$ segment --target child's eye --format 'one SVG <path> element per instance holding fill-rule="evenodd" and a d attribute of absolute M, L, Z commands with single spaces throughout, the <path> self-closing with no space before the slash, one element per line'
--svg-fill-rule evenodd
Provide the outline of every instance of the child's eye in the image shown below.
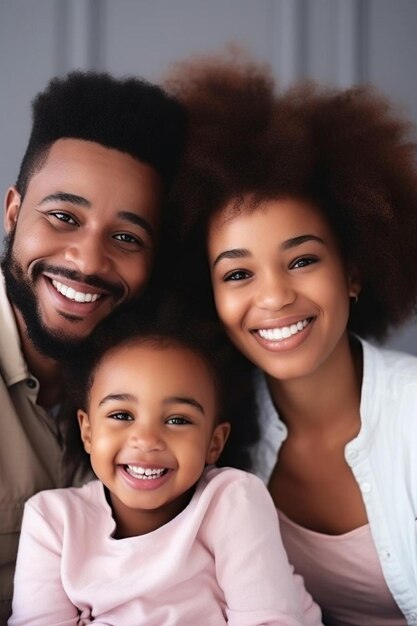
<path fill-rule="evenodd" d="M 133 419 L 132 415 L 126 412 L 121 411 L 117 411 L 119 412 L 111 413 L 108 417 L 111 419 L 119 421 L 132 421 Z"/>
<path fill-rule="evenodd" d="M 250 278 L 251 274 L 248 271 L 244 270 L 233 270 L 225 275 L 224 277 L 224 281 L 241 281 Z"/>
<path fill-rule="evenodd" d="M 51 215 L 60 221 L 70 225 L 77 225 L 77 223 L 73 217 L 69 214 L 68 213 L 55 211 L 51 213 Z"/>
<path fill-rule="evenodd" d="M 316 263 L 318 262 L 318 257 L 309 256 L 307 257 L 303 257 L 295 259 L 291 264 L 290 263 L 289 269 L 296 269 L 303 268 Z"/>
<path fill-rule="evenodd" d="M 167 419 L 166 423 L 172 425 L 185 425 L 193 423 L 188 419 L 182 416 L 179 416 L 175 415 L 177 416 L 172 416 Z"/>

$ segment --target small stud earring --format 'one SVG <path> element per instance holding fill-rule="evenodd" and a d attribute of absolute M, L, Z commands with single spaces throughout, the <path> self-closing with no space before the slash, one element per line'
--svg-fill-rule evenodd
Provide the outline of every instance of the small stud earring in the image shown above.
<path fill-rule="evenodd" d="M 350 297 L 351 303 L 356 305 L 358 301 L 358 294 L 351 294 Z"/>

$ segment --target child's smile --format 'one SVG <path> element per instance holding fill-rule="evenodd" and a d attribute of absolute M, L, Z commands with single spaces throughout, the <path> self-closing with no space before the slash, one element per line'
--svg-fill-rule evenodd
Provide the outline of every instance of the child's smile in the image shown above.
<path fill-rule="evenodd" d="M 111 350 L 98 365 L 90 393 L 88 412 L 80 411 L 79 418 L 83 440 L 95 473 L 108 489 L 110 501 L 118 529 L 124 536 L 148 532 L 167 522 L 179 513 L 188 502 L 194 486 L 200 477 L 206 464 L 214 463 L 220 453 L 219 441 L 223 442 L 226 424 L 216 425 L 217 411 L 217 396 L 213 378 L 205 362 L 189 348 L 174 344 L 155 345 L 154 341 L 140 339 Z"/>

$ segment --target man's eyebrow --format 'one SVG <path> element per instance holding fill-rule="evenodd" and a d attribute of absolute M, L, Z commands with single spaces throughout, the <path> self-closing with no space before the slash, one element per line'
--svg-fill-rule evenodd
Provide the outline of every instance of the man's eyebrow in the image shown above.
<path fill-rule="evenodd" d="M 156 239 L 155 238 L 155 234 L 153 229 L 148 221 L 142 216 L 130 211 L 119 211 L 117 216 L 122 219 L 145 230 L 152 240 Z"/>
<path fill-rule="evenodd" d="M 203 407 L 197 400 L 192 397 L 184 396 L 171 396 L 166 398 L 165 398 L 163 403 L 166 405 L 171 404 L 178 404 L 176 403 L 184 404 L 188 404 L 196 408 L 205 416 L 205 412 Z"/>
<path fill-rule="evenodd" d="M 212 265 L 213 269 L 220 260 L 225 259 L 231 259 L 242 258 L 247 257 L 252 255 L 249 250 L 241 248 L 243 249 L 233 249 L 224 251 L 217 256 Z"/>
<path fill-rule="evenodd" d="M 296 236 L 298 237 L 291 238 L 283 242 L 280 247 L 282 251 L 285 251 L 298 246 L 306 242 L 311 241 L 316 241 L 324 245 L 324 241 L 321 237 L 311 234 L 305 234 L 307 235 Z"/>
<path fill-rule="evenodd" d="M 50 194 L 43 198 L 39 204 L 44 204 L 50 202 L 62 202 L 84 207 L 89 209 L 93 204 L 85 198 L 76 194 L 58 191 L 58 192 Z M 117 213 L 119 218 L 141 228 L 147 232 L 151 239 L 155 240 L 155 234 L 149 222 L 143 217 L 131 211 L 122 210 Z"/>
<path fill-rule="evenodd" d="M 43 198 L 39 204 L 42 204 L 50 202 L 58 201 L 78 205 L 76 206 L 91 207 L 91 202 L 85 198 L 81 196 L 66 192 L 62 192 L 60 191 L 55 193 L 50 194 Z"/>
<path fill-rule="evenodd" d="M 113 394 L 109 394 L 100 400 L 99 405 L 100 406 L 108 402 L 115 401 L 136 401 L 137 399 L 134 395 L 126 393 L 115 393 Z"/>

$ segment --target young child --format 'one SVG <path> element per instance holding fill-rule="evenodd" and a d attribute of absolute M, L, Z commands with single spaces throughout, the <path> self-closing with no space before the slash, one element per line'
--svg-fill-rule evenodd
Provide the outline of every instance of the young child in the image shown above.
<path fill-rule="evenodd" d="M 279 93 L 268 70 L 255 64 L 214 61 L 187 64 L 176 77 L 175 90 L 188 109 L 189 131 L 187 153 L 175 192 L 186 229 L 186 240 L 175 241 L 176 250 L 186 250 L 174 292 L 185 291 L 187 314 L 217 314 L 229 338 L 251 364 L 256 409 L 249 417 L 259 425 L 260 437 L 249 442 L 253 471 L 266 482 L 279 512 L 283 541 L 291 561 L 323 611 L 323 621 L 330 626 L 396 626 L 417 623 L 417 358 L 381 348 L 366 340 L 383 338 L 389 328 L 398 326 L 414 312 L 417 300 L 417 151 L 409 123 L 370 87 L 342 91 L 308 84 Z"/>
<path fill-rule="evenodd" d="M 122 329 L 97 342 L 98 350 L 92 354 L 87 378 L 81 368 L 76 379 L 84 378 L 84 400 L 78 414 L 82 440 L 98 479 L 82 487 L 41 492 L 26 503 L 16 570 L 11 626 L 93 624 L 124 626 L 183 626 L 233 624 L 237 626 L 320 624 L 320 611 L 305 591 L 299 577 L 294 577 L 281 542 L 276 512 L 268 492 L 258 478 L 238 470 L 213 468 L 225 444 L 231 426 L 221 419 L 223 375 L 217 360 L 190 331 L 175 333 L 158 326 L 134 331 L 123 324 Z"/>

